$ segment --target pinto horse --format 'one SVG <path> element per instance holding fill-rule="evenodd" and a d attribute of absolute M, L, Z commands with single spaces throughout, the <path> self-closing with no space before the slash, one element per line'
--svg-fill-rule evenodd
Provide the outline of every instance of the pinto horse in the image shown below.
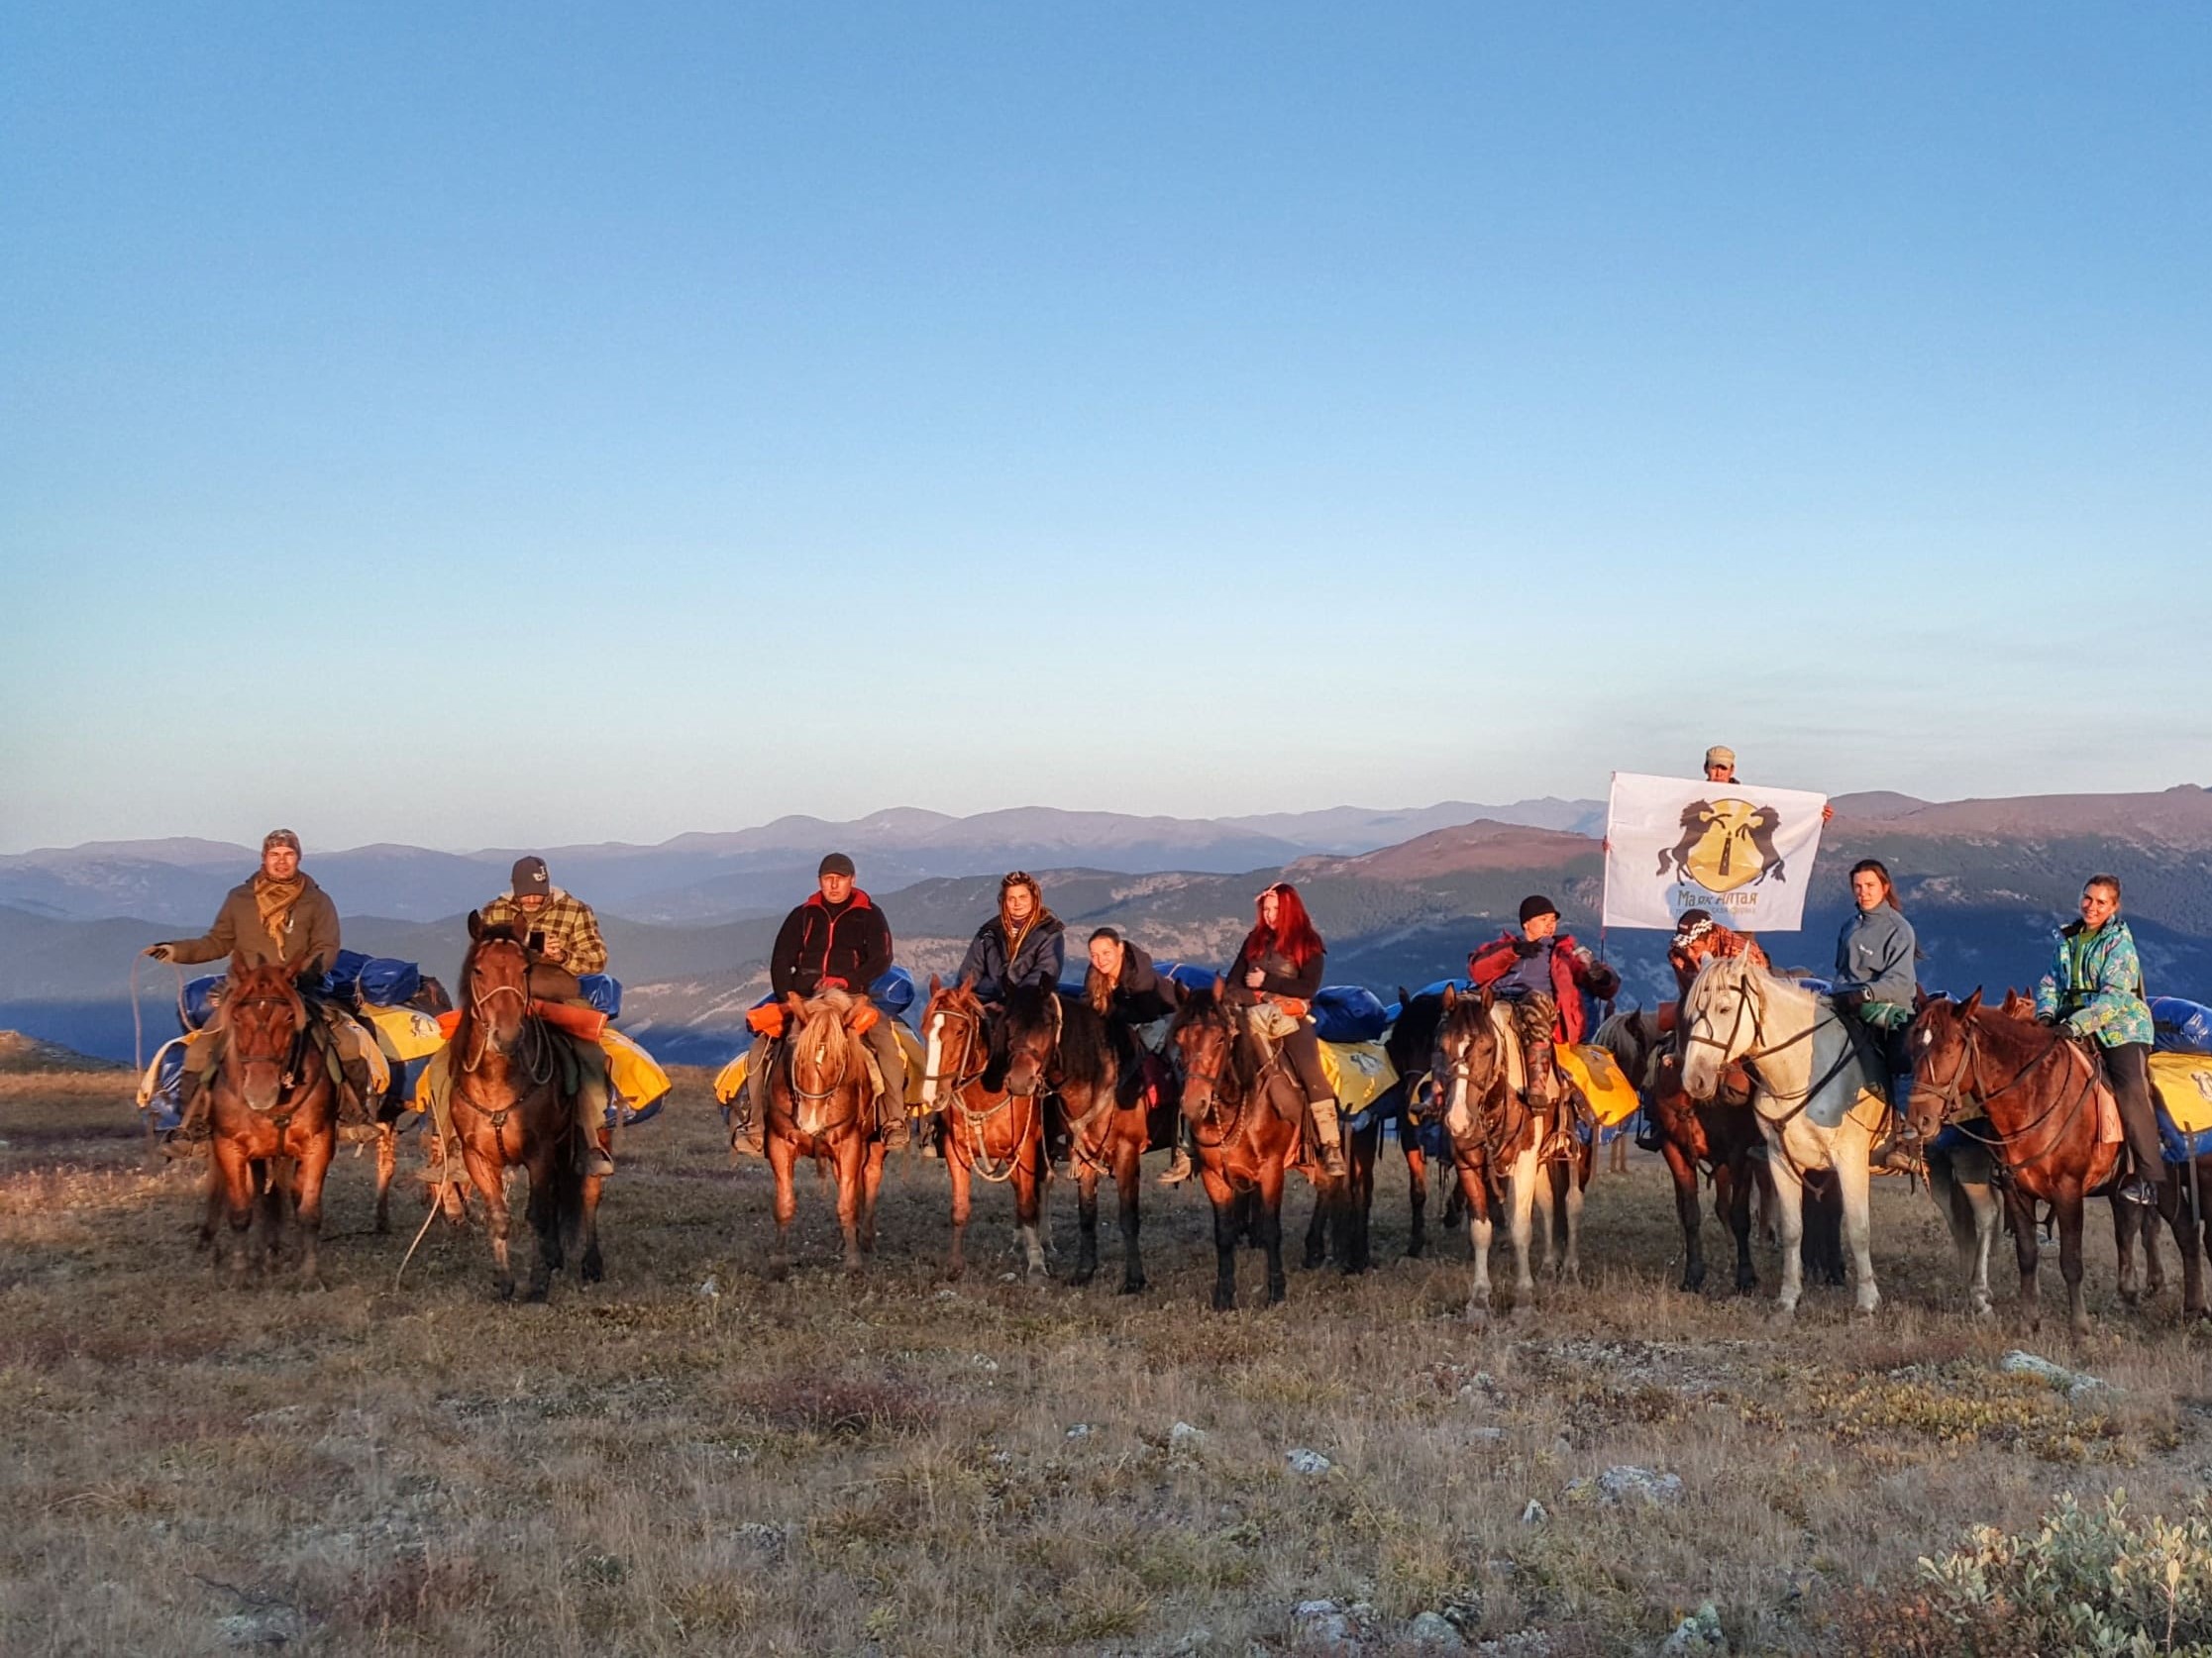
<path fill-rule="evenodd" d="M 1546 1179 L 1541 1157 L 1553 1114 L 1528 1104 L 1520 1086 L 1520 1056 L 1502 1022 L 1489 988 L 1467 997 L 1448 986 L 1442 994 L 1431 1069 L 1443 1088 L 1443 1122 L 1459 1190 L 1466 1203 L 1475 1274 L 1466 1315 L 1479 1322 L 1487 1317 L 1493 1297 L 1488 1259 L 1497 1213 L 1506 1212 L 1515 1253 L 1517 1304 L 1526 1304 L 1534 1293 L 1530 1256 L 1533 1211 L 1539 1184 Z"/>
<path fill-rule="evenodd" d="M 1123 1253 L 1122 1294 L 1139 1294 L 1147 1285 L 1139 1247 L 1141 1160 L 1150 1143 L 1149 1097 L 1134 1041 L 1119 1047 L 1104 1016 L 1088 1002 L 1043 987 L 1017 986 L 1009 990 L 1001 1026 L 1008 1089 L 1044 1090 L 1063 1117 L 1078 1192 L 1079 1247 L 1072 1283 L 1087 1286 L 1097 1273 L 1099 1250 L 1099 1186 L 1109 1175 L 1116 1189 Z"/>
<path fill-rule="evenodd" d="M 973 1179 L 1008 1186 L 1013 1195 L 1017 1228 L 1024 1250 L 1028 1278 L 1033 1284 L 1047 1277 L 1039 1226 L 1041 1196 L 1047 1175 L 1043 1145 L 1043 1106 L 1033 1086 L 1021 1093 L 1004 1087 L 1006 1067 L 993 1062 L 986 1010 L 969 980 L 946 985 L 933 976 L 920 1029 L 927 1048 L 920 1102 L 938 1120 L 939 1143 L 952 1188 L 952 1245 L 946 1276 L 958 1280 L 965 1271 L 964 1237 L 971 1214 Z"/>
<path fill-rule="evenodd" d="M 221 1059 L 209 1081 L 211 1140 L 207 1237 L 219 1204 L 232 1235 L 231 1270 L 240 1281 L 248 1270 L 248 1235 L 257 1210 L 263 1220 L 261 1243 L 266 1265 L 273 1266 L 289 1210 L 301 1237 L 301 1282 L 317 1284 L 323 1186 L 337 1146 L 338 1098 L 327 1065 L 309 1030 L 309 1010 L 294 982 L 301 963 L 250 967 L 234 954 L 217 1026 L 224 1033 Z"/>
<path fill-rule="evenodd" d="M 1693 1098 L 1713 1098 L 1727 1066 L 1741 1062 L 1754 1081 L 1752 1107 L 1767 1148 L 1781 1218 L 1782 1279 L 1777 1310 L 1785 1318 L 1793 1314 L 1803 1294 L 1804 1176 L 1809 1170 L 1834 1169 L 1842 1199 L 1844 1238 L 1853 1268 L 1857 1308 L 1871 1314 L 1880 1303 L 1869 1248 L 1869 1154 L 1887 1111 L 1878 1065 L 1862 1052 L 1843 1018 L 1811 992 L 1766 972 L 1745 956 L 1712 957 L 1703 966 L 1680 1007 L 1684 1088 Z M 1815 1119 L 1821 1114 L 1838 1117 L 1833 1128 Z"/>
<path fill-rule="evenodd" d="M 848 1023 L 864 1006 L 841 989 L 830 988 L 805 1001 L 794 993 L 788 995 L 781 1057 L 772 1049 L 764 1117 L 764 1147 L 775 1181 L 774 1212 L 777 1234 L 769 1275 L 781 1281 L 790 1269 L 790 1230 L 796 1208 L 793 1176 L 796 1159 L 809 1155 L 826 1174 L 834 1171 L 845 1270 L 857 1275 L 875 1244 L 877 1198 L 882 1180 L 885 1151 L 876 1116 L 867 1051 Z"/>
<path fill-rule="evenodd" d="M 1287 1172 L 1300 1158 L 1306 1103 L 1301 1087 L 1279 1046 L 1264 1052 L 1246 1031 L 1243 1008 L 1224 1000 L 1218 980 L 1211 994 L 1186 995 L 1170 1029 L 1170 1039 L 1183 1060 L 1183 1114 L 1193 1123 L 1198 1168 L 1213 1209 L 1217 1272 L 1211 1306 L 1221 1312 L 1236 1305 L 1235 1245 L 1248 1229 L 1266 1256 L 1268 1304 L 1280 1303 L 1287 1292 L 1282 1253 L 1281 1208 Z M 1310 1161 L 1307 1169 L 1317 1190 L 1333 1195 L 1333 1187 Z"/>
<path fill-rule="evenodd" d="M 2014 1236 L 2023 1319 L 2031 1330 L 2039 1326 L 2037 1203 L 2049 1202 L 2057 1234 L 2071 1331 L 2085 1337 L 2091 1328 L 2081 1288 L 2085 1196 L 2115 1180 L 2121 1155 L 2109 1093 L 2089 1053 L 2063 1033 L 1983 1005 L 1978 989 L 1962 1003 L 1937 998 L 1922 1008 L 1908 1037 L 1914 1068 L 1910 1105 L 1914 1129 L 1929 1141 L 1948 1123 L 1964 1123 L 1965 1137 L 1989 1153 Z M 2116 1198 L 2114 1213 L 2124 1295 L 2133 1300 L 2135 1243 L 2147 1245 L 2154 1281 L 2159 1275 L 2148 1211 Z M 2184 1308 L 2191 1317 L 2205 1314 L 2202 1275 L 2193 1247 L 2185 1264 Z M 1986 1132 L 1976 1132 L 1969 1119 L 1986 1116 Z"/>
<path fill-rule="evenodd" d="M 445 1050 L 450 1068 L 452 1126 L 468 1179 L 485 1205 L 492 1250 L 494 1290 L 502 1299 L 513 1297 L 515 1284 L 509 1249 L 510 1218 L 504 1180 L 508 1168 L 521 1167 L 529 1180 L 526 1217 L 538 1243 L 525 1294 L 531 1302 L 548 1299 L 552 1274 L 564 1268 L 566 1251 L 581 1242 L 579 1277 L 588 1284 L 604 1276 L 595 1223 L 601 1181 L 585 1174 L 578 1115 L 577 1063 L 565 1040 L 532 1009 L 528 985 L 531 958 L 522 940 L 507 925 L 488 925 L 474 911 L 468 921 L 472 944 L 462 967 L 460 1018 Z"/>

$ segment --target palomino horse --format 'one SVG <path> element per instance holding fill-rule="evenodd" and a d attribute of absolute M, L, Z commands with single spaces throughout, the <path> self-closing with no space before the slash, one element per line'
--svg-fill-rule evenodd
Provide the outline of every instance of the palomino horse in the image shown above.
<path fill-rule="evenodd" d="M 501 1298 L 512 1298 L 515 1286 L 509 1251 L 510 1218 L 504 1181 L 508 1168 L 524 1168 L 528 1182 L 526 1216 L 538 1243 L 525 1296 L 535 1302 L 548 1298 L 552 1274 L 564 1267 L 566 1249 L 582 1243 L 579 1275 L 588 1284 L 604 1275 L 595 1222 L 601 1181 L 585 1174 L 578 1120 L 579 1078 L 575 1055 L 550 1025 L 533 1011 L 528 987 L 531 959 L 523 942 L 506 926 L 488 926 L 473 911 L 468 921 L 472 944 L 461 970 L 460 1018 L 445 1051 L 450 1071 L 452 1126 L 468 1178 L 485 1206 L 492 1248 L 494 1288 Z"/>
<path fill-rule="evenodd" d="M 1887 1112 L 1877 1066 L 1866 1059 L 1842 1017 L 1811 992 L 1765 972 L 1744 956 L 1709 958 L 1682 1003 L 1683 1086 L 1693 1098 L 1712 1098 L 1727 1065 L 1741 1062 L 1754 1078 L 1753 1108 L 1767 1145 L 1781 1218 L 1782 1282 L 1777 1305 L 1783 1317 L 1793 1314 L 1803 1294 L 1804 1172 L 1834 1169 L 1842 1196 L 1844 1236 L 1853 1269 L 1857 1308 L 1869 1314 L 1880 1305 L 1869 1246 L 1869 1151 Z"/>
<path fill-rule="evenodd" d="M 973 992 L 971 980 L 946 985 L 933 976 L 920 1031 L 927 1046 L 920 1104 L 940 1122 L 940 1145 L 952 1188 L 952 1246 L 946 1276 L 957 1280 L 965 1271 L 964 1239 L 971 1213 L 973 1179 L 1008 1186 L 1014 1198 L 1015 1218 L 1031 1283 L 1046 1278 L 1045 1256 L 1039 1233 L 1041 1195 L 1047 1175 L 1043 1146 L 1043 1106 L 1034 1088 L 1018 1093 L 1002 1086 L 1006 1067 L 992 1065 L 985 1007 Z"/>
<path fill-rule="evenodd" d="M 274 1265 L 287 1210 L 295 1216 L 301 1239 L 301 1281 L 318 1283 L 318 1251 L 323 1187 L 337 1144 L 337 1091 L 324 1058 L 308 1029 L 309 1011 L 294 982 L 300 963 L 250 967 L 234 954 L 218 1019 L 224 1045 L 218 1066 L 207 1082 L 212 1139 L 207 1237 L 219 1202 L 232 1233 L 231 1269 L 242 1280 L 248 1268 L 248 1237 L 257 1208 L 263 1219 L 261 1244 L 267 1265 Z"/>
<path fill-rule="evenodd" d="M 1087 1286 L 1096 1274 L 1099 1252 L 1098 1195 L 1101 1179 L 1110 1175 L 1115 1184 L 1123 1251 L 1122 1294 L 1136 1294 L 1147 1286 L 1139 1248 L 1140 1159 L 1149 1146 L 1149 1105 L 1138 1053 L 1117 1048 L 1104 1016 L 1088 1003 L 1044 987 L 1016 986 L 1009 990 L 1001 1019 L 1001 1047 L 1006 1064 L 1005 1088 L 1049 1094 L 1064 1117 L 1079 1201 L 1079 1249 L 1072 1283 Z"/>
<path fill-rule="evenodd" d="M 764 1146 L 775 1180 L 774 1213 L 777 1232 L 770 1276 L 782 1280 L 790 1268 L 790 1229 L 795 1212 L 794 1168 L 797 1158 L 808 1155 L 837 1182 L 837 1215 L 844 1241 L 844 1270 L 858 1274 L 875 1243 L 876 1207 L 886 1151 L 878 1128 L 867 1050 L 849 1025 L 856 1016 L 874 1009 L 833 987 L 806 1001 L 793 993 L 788 997 L 781 1057 L 772 1048 L 764 1119 Z"/>
<path fill-rule="evenodd" d="M 1224 1000 L 1218 980 L 1211 995 L 1187 995 L 1169 1031 L 1184 1071 L 1183 1111 L 1193 1125 L 1198 1167 L 1213 1209 L 1217 1272 L 1211 1306 L 1219 1312 L 1235 1308 L 1235 1244 L 1248 1228 L 1267 1258 L 1267 1302 L 1280 1302 L 1285 1296 L 1281 1213 L 1286 1174 L 1300 1152 L 1307 1105 L 1297 1079 L 1278 1045 L 1265 1050 L 1245 1030 L 1245 1009 Z M 1308 1171 L 1318 1192 L 1330 1193 L 1333 1188 L 1311 1163 Z"/>
<path fill-rule="evenodd" d="M 2068 1300 L 2069 1327 L 2076 1336 L 2088 1335 L 2090 1324 L 2081 1289 L 2084 1211 L 2086 1195 L 2115 1179 L 2121 1155 L 2116 1112 L 2091 1055 L 2062 1033 L 1982 1005 L 1979 989 L 1960 1004 L 1942 997 L 1925 1005 L 1908 1038 L 1914 1065 L 1911 1110 L 1915 1130 L 1929 1141 L 1948 1123 L 1986 1116 L 1986 1134 L 1966 1126 L 1966 1138 L 1988 1150 L 2016 1244 L 2022 1317 L 2031 1330 L 2039 1326 L 2037 1203 L 2051 1203 Z M 2149 1211 L 2115 1200 L 2115 1227 L 2124 1295 L 2134 1300 L 2133 1247 L 2138 1240 L 2150 1245 Z M 2204 1314 L 2202 1272 L 2185 1270 L 2184 1309 L 2193 1316 Z M 1991 1238 L 1994 1225 L 1976 1224 L 1977 1238 Z M 1977 1286 L 1986 1300 L 1985 1267 Z M 2151 1276 L 2160 1277 L 2151 1248 Z M 2197 1266 L 2193 1248 L 2186 1269 Z"/>
<path fill-rule="evenodd" d="M 1534 1293 L 1530 1253 L 1533 1213 L 1540 1187 L 1550 1180 L 1543 1153 L 1559 1106 L 1547 1111 L 1528 1104 L 1525 1096 L 1524 1068 L 1518 1043 L 1487 986 L 1476 996 L 1462 996 L 1449 986 L 1443 991 L 1431 1070 L 1443 1088 L 1443 1122 L 1458 1186 L 1466 1204 L 1476 1274 L 1466 1313 L 1477 1321 L 1487 1317 L 1493 1295 L 1488 1262 L 1497 1211 L 1506 1210 L 1516 1259 L 1516 1303 L 1526 1305 Z M 1570 1230 L 1565 1254 L 1553 1259 L 1551 1226 L 1545 1226 L 1546 1266 L 1579 1279 L 1578 1226 Z M 1572 1212 L 1579 1213 L 1579 1187 L 1572 1187 Z"/>

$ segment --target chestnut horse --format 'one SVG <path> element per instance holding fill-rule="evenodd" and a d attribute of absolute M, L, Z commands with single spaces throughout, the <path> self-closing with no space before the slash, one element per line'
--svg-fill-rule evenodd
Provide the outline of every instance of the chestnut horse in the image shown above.
<path fill-rule="evenodd" d="M 552 1273 L 563 1269 L 566 1250 L 581 1242 L 579 1277 L 588 1284 L 604 1275 L 595 1222 L 601 1181 L 585 1173 L 579 1129 L 577 1061 L 565 1039 L 533 1011 L 528 986 L 531 958 L 522 940 L 506 925 L 485 926 L 479 913 L 472 912 L 468 923 L 472 944 L 462 966 L 459 1020 L 445 1050 L 450 1085 L 452 1129 L 469 1181 L 485 1205 L 492 1249 L 494 1289 L 501 1298 L 512 1298 L 515 1285 L 509 1250 L 510 1217 L 504 1180 L 508 1168 L 521 1167 L 528 1179 L 527 1220 L 538 1242 L 525 1295 L 531 1302 L 548 1299 Z"/>
<path fill-rule="evenodd" d="M 1217 1272 L 1211 1306 L 1221 1312 L 1236 1305 L 1235 1245 L 1247 1229 L 1265 1254 L 1269 1305 L 1285 1298 L 1281 1212 L 1287 1172 L 1300 1157 L 1307 1106 L 1302 1089 L 1280 1046 L 1262 1047 L 1246 1030 L 1244 1007 L 1223 1000 L 1223 984 L 1216 981 L 1211 994 L 1187 994 L 1170 1028 L 1170 1038 L 1181 1057 L 1184 1078 L 1183 1112 L 1193 1126 L 1197 1165 L 1213 1209 Z M 1309 1176 L 1318 1191 L 1333 1196 L 1334 1185 L 1319 1174 L 1317 1164 L 1307 1163 Z"/>
<path fill-rule="evenodd" d="M 1967 1140 L 1985 1146 L 1995 1166 L 2021 1276 L 2020 1310 L 2029 1329 L 2040 1326 L 2038 1201 L 2052 1204 L 2072 1333 L 2085 1337 L 2091 1328 L 2081 1289 L 2085 1198 L 2117 1177 L 2121 1156 L 2113 1104 L 2092 1055 L 2062 1032 L 1984 1006 L 1978 989 L 1962 1003 L 1939 997 L 1922 1008 L 1908 1037 L 1914 1068 L 1910 1105 L 1914 1130 L 1931 1143 L 1946 1124 L 1962 1123 Z M 2133 1245 L 2140 1239 L 2150 1248 L 2153 1279 L 2159 1277 L 2147 1209 L 2122 1200 L 2114 1206 L 2124 1294 L 2133 1290 Z M 2185 1268 L 2184 1310 L 2193 1317 L 2205 1313 L 2202 1276 L 2192 1239 Z M 1985 1131 L 1971 1125 L 1976 1117 L 1987 1117 Z"/>
<path fill-rule="evenodd" d="M 921 1085 L 921 1107 L 937 1118 L 939 1143 L 952 1188 L 952 1246 L 946 1276 L 958 1280 L 965 1272 L 964 1238 L 971 1214 L 973 1179 L 1009 1186 L 1030 1283 L 1045 1280 L 1046 1265 L 1039 1224 L 1042 1192 L 1047 1176 L 1043 1146 L 1043 1106 L 1033 1086 L 1021 1092 L 1005 1088 L 1006 1066 L 992 1064 L 986 1009 L 973 992 L 972 980 L 946 985 L 933 976 L 920 1027 L 927 1054 Z"/>
<path fill-rule="evenodd" d="M 295 984 L 299 963 L 251 967 L 234 954 L 217 1022 L 223 1043 L 220 1061 L 207 1083 L 211 1131 L 209 1221 L 220 1201 L 232 1235 L 231 1268 L 235 1280 L 247 1273 L 249 1232 L 257 1209 L 263 1219 L 261 1242 L 266 1266 L 274 1266 L 287 1212 L 295 1218 L 301 1240 L 301 1282 L 317 1284 L 323 1186 L 337 1145 L 338 1097 L 323 1052 L 309 1031 L 309 1010 Z"/>
<path fill-rule="evenodd" d="M 806 1155 L 837 1182 L 837 1215 L 844 1240 L 844 1270 L 858 1274 L 875 1243 L 877 1201 L 886 1151 L 879 1130 L 867 1050 L 848 1022 L 873 1008 L 834 987 L 805 1001 L 792 992 L 785 1004 L 785 1038 L 764 1062 L 771 1067 L 764 1116 L 764 1147 L 775 1181 L 774 1212 L 777 1235 L 769 1274 L 780 1281 L 790 1269 L 790 1229 L 795 1212 L 794 1168 L 797 1158 Z"/>
<path fill-rule="evenodd" d="M 1086 1001 L 1041 987 L 1010 988 L 1001 1019 L 1001 1046 L 1009 1090 L 1042 1090 L 1063 1115 L 1078 1195 L 1079 1249 L 1072 1284 L 1090 1284 L 1098 1267 L 1098 1195 L 1101 1179 L 1110 1176 L 1115 1184 L 1123 1251 L 1122 1295 L 1139 1293 L 1147 1286 L 1139 1246 L 1140 1159 L 1150 1144 L 1148 1099 L 1134 1043 L 1119 1047 L 1104 1016 Z"/>

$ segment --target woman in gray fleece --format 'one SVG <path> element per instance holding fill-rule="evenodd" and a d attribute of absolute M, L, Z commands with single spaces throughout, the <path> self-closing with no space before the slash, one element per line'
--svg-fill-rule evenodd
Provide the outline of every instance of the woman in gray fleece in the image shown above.
<path fill-rule="evenodd" d="M 1845 922 L 1839 939 L 1832 992 L 1839 1005 L 1854 1009 L 1865 1022 L 1887 1032 L 1908 1024 L 1914 1015 L 1917 992 L 1915 933 L 1902 913 L 1888 870 L 1877 860 L 1865 859 L 1851 867 L 1850 878 L 1857 912 Z"/>

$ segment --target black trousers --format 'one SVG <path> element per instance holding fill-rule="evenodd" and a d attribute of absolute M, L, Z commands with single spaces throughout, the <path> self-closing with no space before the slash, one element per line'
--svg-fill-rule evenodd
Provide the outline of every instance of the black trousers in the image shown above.
<path fill-rule="evenodd" d="M 1309 1019 L 1300 1019 L 1295 1030 L 1282 1039 L 1282 1044 L 1309 1102 L 1331 1098 L 1334 1094 L 1321 1065 L 1317 1035 Z"/>
<path fill-rule="evenodd" d="M 2126 1043 L 2104 1048 L 2103 1055 L 2106 1072 L 2113 1088 L 2127 1142 L 2135 1160 L 2137 1176 L 2156 1185 L 2163 1176 L 2164 1168 L 2149 1074 L 2150 1044 Z"/>

